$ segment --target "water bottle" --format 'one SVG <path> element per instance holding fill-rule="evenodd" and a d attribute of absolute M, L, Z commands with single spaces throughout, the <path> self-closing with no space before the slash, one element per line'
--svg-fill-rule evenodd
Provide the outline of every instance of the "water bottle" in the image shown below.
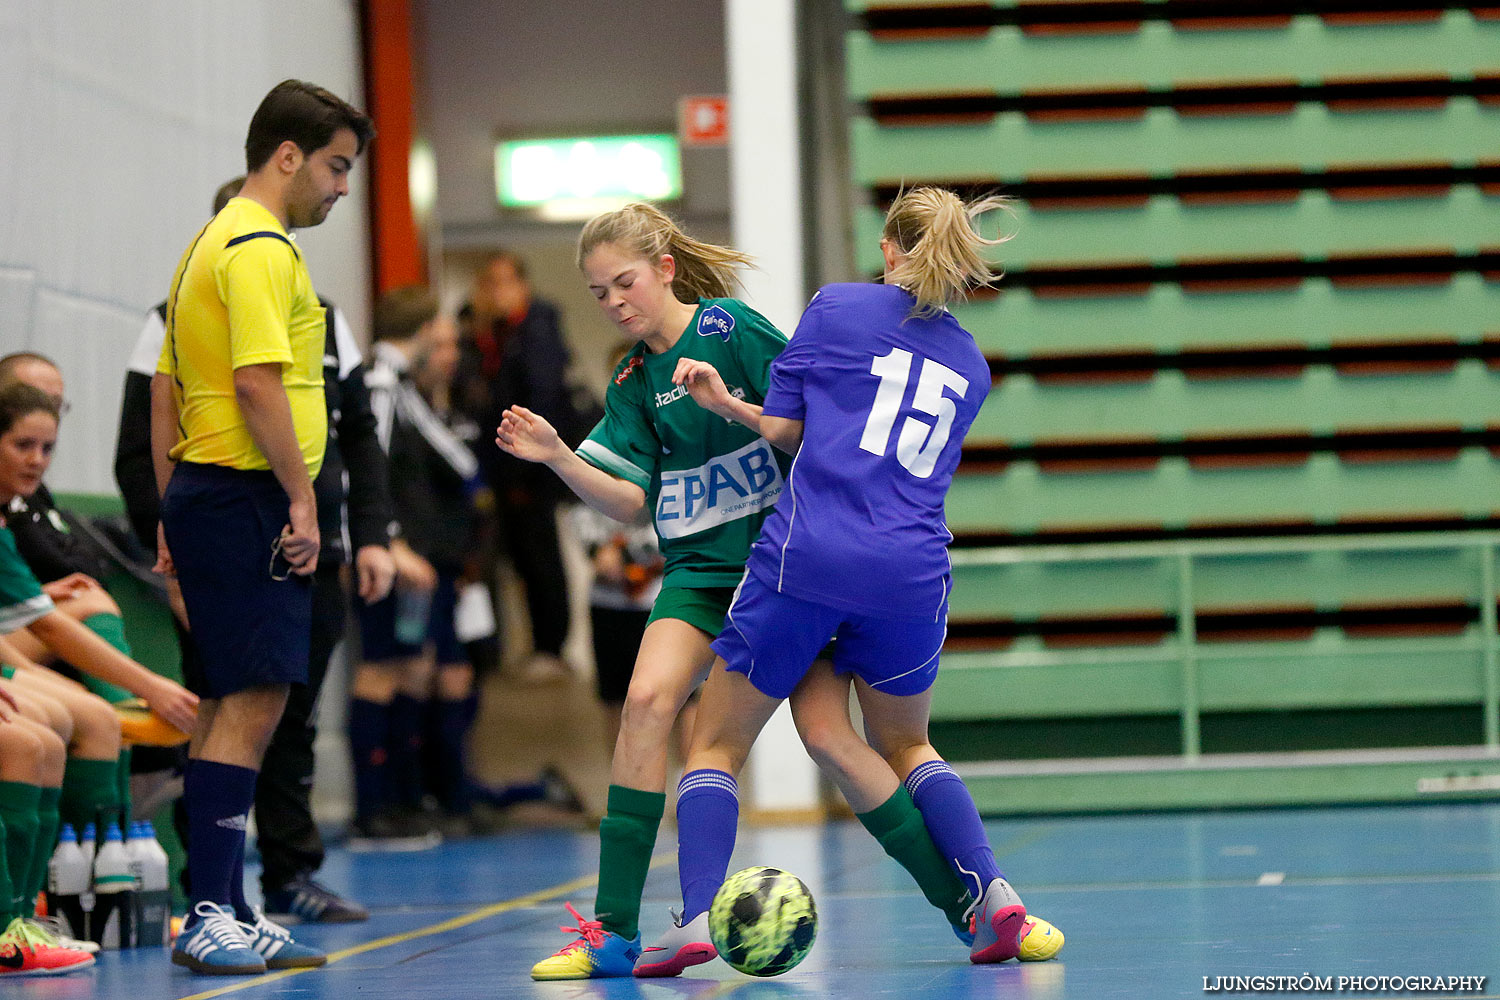
<path fill-rule="evenodd" d="M 138 947 L 155 947 L 165 945 L 168 941 L 171 912 L 171 898 L 168 855 L 156 839 L 154 828 L 148 820 L 139 824 L 140 834 L 137 840 L 137 856 L 140 860 L 139 883 L 136 899 L 136 941 Z"/>
<path fill-rule="evenodd" d="M 140 821 L 131 821 L 125 831 L 124 843 L 128 869 L 133 881 L 133 889 L 131 922 L 132 940 L 121 942 L 121 947 L 137 947 L 140 922 L 140 905 L 146 847 Z"/>
<path fill-rule="evenodd" d="M 405 589 L 397 587 L 395 605 L 394 634 L 398 642 L 410 646 L 422 646 L 426 640 L 432 601 L 432 591 Z"/>
<path fill-rule="evenodd" d="M 94 908 L 90 918 L 90 938 L 104 948 L 127 947 L 134 936 L 132 928 L 135 899 L 135 879 L 131 873 L 123 836 L 117 823 L 111 821 L 104 840 L 95 857 L 93 877 Z"/>
<path fill-rule="evenodd" d="M 86 914 L 83 905 L 85 894 L 90 896 L 90 866 L 78 843 L 76 835 L 71 825 L 65 824 L 61 828 L 59 842 L 48 864 L 47 901 L 48 913 L 61 919 L 66 926 L 68 936 L 79 939 L 87 938 Z"/>
<path fill-rule="evenodd" d="M 89 867 L 91 873 L 96 853 L 96 830 L 94 822 L 89 822 L 83 828 L 79 841 L 80 848 Z"/>
<path fill-rule="evenodd" d="M 92 912 L 97 900 L 93 890 L 92 875 L 97 852 L 96 847 L 96 824 L 91 821 L 84 825 L 79 842 L 81 851 L 87 864 L 88 878 L 88 887 L 82 895 L 81 902 L 84 914 L 84 924 L 91 932 L 93 928 Z"/>

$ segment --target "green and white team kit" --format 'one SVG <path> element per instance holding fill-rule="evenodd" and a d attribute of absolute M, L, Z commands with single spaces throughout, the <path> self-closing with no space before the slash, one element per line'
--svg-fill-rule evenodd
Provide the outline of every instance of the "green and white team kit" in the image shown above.
<path fill-rule="evenodd" d="M 664 586 L 705 587 L 735 586 L 743 574 L 746 556 L 764 518 L 782 494 L 790 460 L 752 430 L 702 409 L 672 377 L 679 360 L 688 358 L 713 364 L 732 394 L 758 406 L 764 400 L 771 362 L 787 344 L 787 338 L 760 314 L 736 299 L 702 299 L 690 324 L 670 351 L 653 355 L 639 342 L 616 370 L 606 392 L 605 416 L 577 450 L 584 461 L 645 489 L 666 561 Z"/>

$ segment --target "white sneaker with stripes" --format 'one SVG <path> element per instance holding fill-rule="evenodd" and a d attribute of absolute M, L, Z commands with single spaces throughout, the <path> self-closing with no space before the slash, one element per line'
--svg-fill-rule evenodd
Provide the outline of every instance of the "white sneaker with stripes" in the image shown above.
<path fill-rule="evenodd" d="M 266 968 L 272 970 L 323 966 L 328 962 L 325 952 L 296 941 L 285 928 L 267 918 L 258 908 L 255 912 L 256 920 L 252 923 L 238 923 L 251 946 L 264 960 Z"/>
<path fill-rule="evenodd" d="M 200 974 L 221 975 L 254 975 L 267 971 L 266 961 L 252 946 L 243 929 L 244 925 L 235 920 L 233 913 L 218 904 L 208 901 L 201 901 L 194 906 L 188 923 L 178 937 L 172 952 L 172 964 L 185 966 Z"/>

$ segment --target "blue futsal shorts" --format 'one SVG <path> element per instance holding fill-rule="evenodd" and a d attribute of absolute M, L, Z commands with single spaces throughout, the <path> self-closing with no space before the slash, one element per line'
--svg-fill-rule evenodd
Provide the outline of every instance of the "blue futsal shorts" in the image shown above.
<path fill-rule="evenodd" d="M 272 472 L 179 462 L 162 499 L 161 519 L 187 610 L 192 641 L 201 660 L 201 697 L 218 698 L 254 687 L 307 682 L 310 644 L 312 578 L 290 574 L 287 562 L 276 555 L 277 542 L 289 516 L 289 499 Z"/>
<path fill-rule="evenodd" d="M 442 665 L 468 662 L 466 650 L 456 635 L 457 574 L 439 569 L 437 585 L 429 600 L 417 599 L 394 588 L 384 600 L 368 605 L 357 601 L 362 657 L 365 662 L 378 662 L 419 656 L 429 642 L 435 647 L 435 664 Z"/>
<path fill-rule="evenodd" d="M 853 673 L 879 692 L 903 696 L 923 693 L 933 684 L 939 665 L 939 655 L 946 633 L 946 607 L 937 621 L 891 621 L 889 617 L 851 612 L 781 594 L 752 574 L 746 573 L 730 607 L 723 630 L 711 647 L 725 661 L 729 670 L 745 674 L 755 688 L 771 698 L 786 699 L 833 636 L 833 665 L 836 673 Z"/>

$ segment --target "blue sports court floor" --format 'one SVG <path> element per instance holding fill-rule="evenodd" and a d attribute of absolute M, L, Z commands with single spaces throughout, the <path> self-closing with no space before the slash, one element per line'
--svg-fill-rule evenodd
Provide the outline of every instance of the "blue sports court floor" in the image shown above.
<path fill-rule="evenodd" d="M 325 969 L 244 979 L 199 978 L 170 965 L 163 951 L 106 954 L 89 974 L 11 985 L 6 994 L 53 998 L 412 998 L 476 998 L 706 1000 L 713 998 L 927 997 L 1037 1000 L 1208 996 L 1203 981 L 1221 976 L 1487 976 L 1483 989 L 1422 996 L 1500 997 L 1500 804 L 1013 819 L 988 824 L 998 856 L 1030 909 L 1056 923 L 1068 936 L 1060 961 L 973 967 L 944 922 L 856 823 L 748 831 L 742 837 L 732 867 L 766 862 L 802 875 L 817 896 L 819 937 L 807 962 L 778 980 L 752 980 L 715 961 L 676 980 L 532 983 L 528 967 L 563 943 L 564 899 L 589 909 L 596 839 L 571 831 L 520 832 L 403 855 L 332 853 L 323 876 L 370 905 L 375 915 L 367 925 L 302 928 L 307 938 L 328 948 L 334 960 Z M 647 937 L 663 926 L 677 898 L 672 829 L 666 828 L 642 915 Z M 1375 990 L 1349 996 L 1418 995 Z"/>

